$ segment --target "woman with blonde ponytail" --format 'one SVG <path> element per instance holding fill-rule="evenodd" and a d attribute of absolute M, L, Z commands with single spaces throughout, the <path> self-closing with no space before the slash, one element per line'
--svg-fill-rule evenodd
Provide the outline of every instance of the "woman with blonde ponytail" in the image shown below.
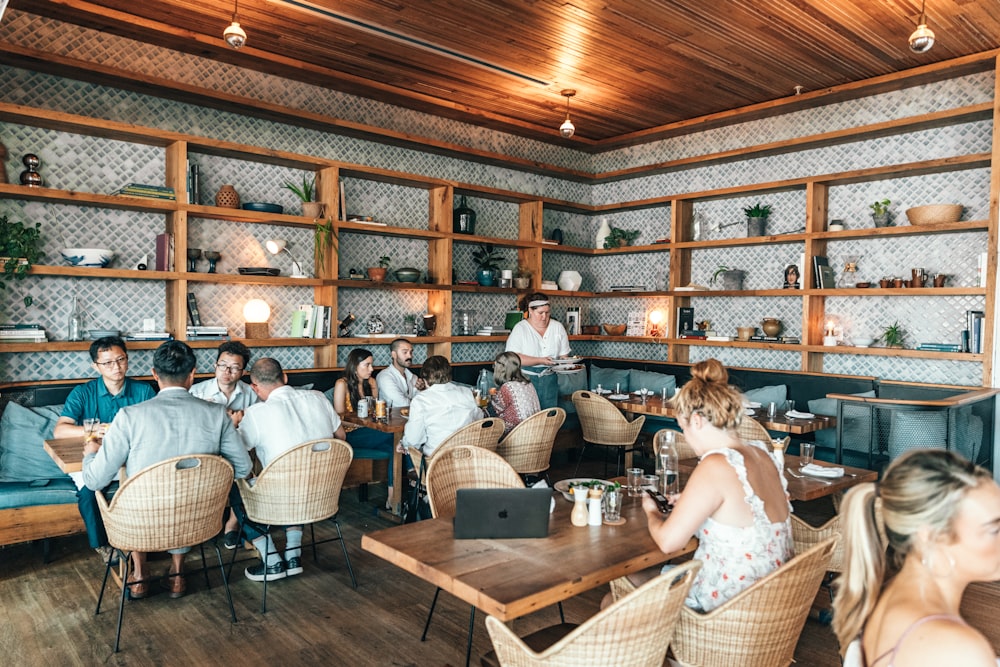
<path fill-rule="evenodd" d="M 908 452 L 892 462 L 880 484 L 863 484 L 848 492 L 842 507 L 845 544 L 845 569 L 836 582 L 833 625 L 844 654 L 844 667 L 937 667 L 950 664 L 965 667 L 996 667 L 999 663 L 988 640 L 962 620 L 959 609 L 964 590 L 970 582 L 1000 580 L 1000 489 L 987 472 L 949 451 L 920 449 Z"/>

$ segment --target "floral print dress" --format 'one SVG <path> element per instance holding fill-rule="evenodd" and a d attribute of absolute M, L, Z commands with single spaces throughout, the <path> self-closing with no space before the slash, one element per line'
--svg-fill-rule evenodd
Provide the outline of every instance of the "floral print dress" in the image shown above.
<path fill-rule="evenodd" d="M 790 516 L 781 522 L 771 522 L 766 514 L 763 501 L 754 491 L 747 479 L 743 455 L 734 449 L 724 448 L 707 452 L 704 456 L 723 455 L 735 470 L 743 488 L 746 500 L 752 511 L 754 522 L 751 526 L 737 527 L 720 523 L 709 516 L 696 533 L 700 543 L 693 557 L 702 560 L 703 565 L 696 577 L 686 601 L 688 607 L 707 612 L 722 604 L 779 567 L 794 556 Z M 746 443 L 767 451 L 764 444 L 757 440 Z M 781 475 L 782 487 L 786 489 L 786 481 Z"/>
<path fill-rule="evenodd" d="M 504 383 L 492 397 L 489 410 L 493 415 L 501 418 L 505 424 L 504 436 L 512 430 L 516 425 L 540 411 L 539 399 L 533 384 L 516 381 L 509 381 Z"/>

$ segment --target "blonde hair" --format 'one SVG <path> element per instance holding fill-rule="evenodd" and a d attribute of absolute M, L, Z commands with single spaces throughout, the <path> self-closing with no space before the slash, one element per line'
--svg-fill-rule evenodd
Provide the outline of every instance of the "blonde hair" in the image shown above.
<path fill-rule="evenodd" d="M 695 364 L 691 369 L 691 378 L 672 399 L 672 403 L 678 416 L 688 419 L 696 412 L 700 414 L 718 429 L 733 430 L 739 426 L 744 413 L 741 395 L 728 384 L 728 373 L 722 363 L 713 358 Z"/>
<path fill-rule="evenodd" d="M 844 571 L 835 583 L 833 628 L 843 653 L 850 642 L 859 635 L 876 604 L 884 586 L 899 570 L 907 556 L 914 551 L 914 537 L 921 528 L 931 528 L 931 538 L 954 537 L 953 524 L 960 502 L 970 490 L 992 480 L 990 473 L 954 453 L 941 449 L 916 449 L 905 453 L 891 463 L 880 484 L 868 483 L 857 486 L 846 495 L 842 508 L 845 561 Z"/>

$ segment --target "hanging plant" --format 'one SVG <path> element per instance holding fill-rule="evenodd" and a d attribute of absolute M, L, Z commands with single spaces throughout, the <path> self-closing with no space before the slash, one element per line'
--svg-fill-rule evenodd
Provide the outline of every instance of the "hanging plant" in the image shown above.
<path fill-rule="evenodd" d="M 7 258 L 4 262 L 0 289 L 6 289 L 6 281 L 13 279 L 23 280 L 28 274 L 32 265 L 38 262 L 42 258 L 40 224 L 36 223 L 33 227 L 20 222 L 10 220 L 6 215 L 0 217 L 0 257 Z M 23 298 L 25 307 L 32 305 L 33 299 L 30 295 Z"/>

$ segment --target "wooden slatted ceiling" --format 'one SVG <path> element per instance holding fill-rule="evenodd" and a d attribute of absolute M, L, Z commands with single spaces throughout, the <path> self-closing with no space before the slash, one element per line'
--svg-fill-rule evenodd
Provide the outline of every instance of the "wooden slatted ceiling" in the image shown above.
<path fill-rule="evenodd" d="M 676 122 L 790 96 L 797 84 L 809 92 L 1000 47 L 1000 0 L 928 0 L 928 23 L 938 36 L 934 48 L 926 54 L 912 54 L 905 43 L 919 16 L 919 0 L 366 0 L 311 0 L 314 6 L 386 30 L 446 48 L 548 84 L 542 85 L 303 10 L 282 0 L 240 0 L 239 19 L 249 35 L 247 47 L 235 52 L 223 43 L 221 33 L 232 17 L 233 3 L 224 0 L 13 0 L 10 7 L 338 90 L 547 141 L 563 142 L 555 131 L 565 114 L 564 87 L 579 91 L 570 106 L 578 136 L 568 142 L 591 146 Z"/>

